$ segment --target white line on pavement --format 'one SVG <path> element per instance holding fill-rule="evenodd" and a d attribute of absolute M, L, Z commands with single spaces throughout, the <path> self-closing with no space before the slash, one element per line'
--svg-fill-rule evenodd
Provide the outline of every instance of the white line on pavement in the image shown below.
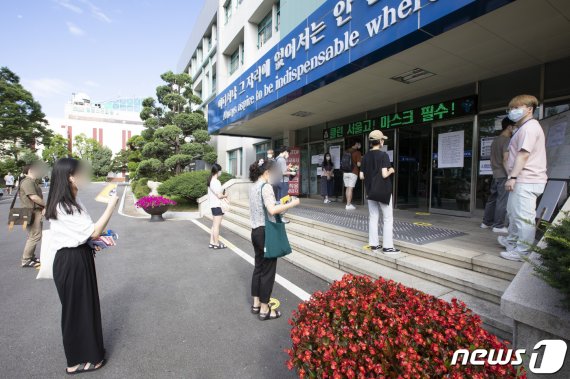
<path fill-rule="evenodd" d="M 126 194 L 129 187 L 127 185 L 124 189 L 120 202 L 118 211 L 119 215 L 126 217 L 133 218 L 144 219 L 142 218 L 147 218 L 149 217 L 139 216 L 132 216 L 124 213 L 123 211 Z"/>
<path fill-rule="evenodd" d="M 299 298 L 304 301 L 309 300 L 311 295 L 290 281 L 278 274 L 276 276 L 276 282 L 278 283 L 290 292 Z M 254 265 L 254 258 L 221 236 L 220 238 L 225 245 L 235 253 L 242 258 L 252 265 Z M 190 220 L 195 224 L 206 232 L 210 233 L 210 228 L 196 220 Z"/>

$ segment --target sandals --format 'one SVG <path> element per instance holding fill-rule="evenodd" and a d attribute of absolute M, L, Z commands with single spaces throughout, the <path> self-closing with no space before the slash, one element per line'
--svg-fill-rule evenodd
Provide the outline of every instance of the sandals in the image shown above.
<path fill-rule="evenodd" d="M 219 245 L 209 244 L 209 248 L 212 249 L 216 250 L 219 249 L 225 249 L 228 247 L 222 243 L 217 244 Z"/>
<path fill-rule="evenodd" d="M 106 362 L 108 362 L 104 358 L 99 364 L 99 366 L 91 364 L 90 362 L 86 363 L 80 364 L 76 370 L 70 372 L 67 368 L 65 370 L 66 374 L 71 375 L 80 374 L 82 373 L 95 371 L 100 369 L 105 366 Z"/>
<path fill-rule="evenodd" d="M 36 257 L 35 259 L 30 259 L 24 263 L 22 264 L 22 268 L 36 268 L 40 266 L 40 264 Z"/>
<path fill-rule="evenodd" d="M 254 314 L 259 314 L 260 312 L 261 307 L 260 306 L 256 307 L 252 305 L 251 308 L 251 313 Z"/>
<path fill-rule="evenodd" d="M 260 321 L 273 320 L 280 318 L 281 316 L 281 312 L 276 310 L 272 313 L 271 305 L 269 305 L 269 311 L 266 313 L 259 313 L 258 317 Z"/>

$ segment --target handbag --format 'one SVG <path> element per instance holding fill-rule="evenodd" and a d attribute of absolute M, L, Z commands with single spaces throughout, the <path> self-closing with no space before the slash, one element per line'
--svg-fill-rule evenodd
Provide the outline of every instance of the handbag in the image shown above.
<path fill-rule="evenodd" d="M 51 249 L 52 234 L 51 230 L 44 230 L 42 233 L 42 240 L 40 254 L 41 263 L 39 271 L 36 279 L 53 279 L 53 265 L 57 251 Z"/>
<path fill-rule="evenodd" d="M 285 256 L 291 253 L 292 251 L 287 235 L 284 222 L 282 222 L 281 215 L 275 215 L 276 222 L 271 221 L 269 218 L 268 213 L 263 200 L 263 187 L 268 184 L 266 183 L 262 186 L 261 193 L 261 201 L 264 209 L 265 217 L 265 239 L 264 258 L 277 258 Z"/>
<path fill-rule="evenodd" d="M 392 184 L 390 179 L 382 177 L 382 171 L 378 168 L 376 164 L 376 160 L 374 160 L 374 169 L 373 171 L 377 173 L 372 179 L 369 193 L 366 195 L 369 200 L 377 201 L 384 204 L 389 204 L 392 196 Z"/>
<path fill-rule="evenodd" d="M 221 202 L 221 207 L 222 211 L 224 214 L 229 212 L 231 210 L 231 206 L 230 201 L 226 198 L 222 199 L 221 198 L 220 204 Z"/>
<path fill-rule="evenodd" d="M 9 210 L 8 219 L 8 229 L 11 231 L 15 225 L 22 225 L 22 229 L 25 230 L 28 225 L 32 224 L 34 215 L 34 208 L 22 208 L 24 207 L 16 208 L 14 207 L 15 203 L 20 191 L 20 187 L 18 186 Z"/>

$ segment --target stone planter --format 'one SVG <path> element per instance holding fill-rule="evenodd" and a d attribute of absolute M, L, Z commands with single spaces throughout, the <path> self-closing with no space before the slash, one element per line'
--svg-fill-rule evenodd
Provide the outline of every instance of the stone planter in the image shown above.
<path fill-rule="evenodd" d="M 144 211 L 151 216 L 150 222 L 160 222 L 165 221 L 162 215 L 166 212 L 167 212 L 170 206 L 168 205 L 162 205 L 164 206 L 155 207 L 143 208 Z"/>

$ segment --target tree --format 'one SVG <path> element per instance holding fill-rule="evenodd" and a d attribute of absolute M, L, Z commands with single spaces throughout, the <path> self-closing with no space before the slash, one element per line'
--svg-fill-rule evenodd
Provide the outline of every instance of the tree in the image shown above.
<path fill-rule="evenodd" d="M 192 106 L 201 104 L 201 99 L 192 93 L 192 79 L 187 73 L 175 74 L 170 71 L 161 75 L 161 79 L 166 83 L 157 87 L 156 92 L 156 98 L 147 98 L 142 102 L 143 107 L 140 116 L 144 123 L 146 128 L 141 134 L 144 144 L 139 138 L 130 140 L 130 146 L 140 152 L 142 160 L 137 170 L 137 175 L 144 173 L 152 178 L 169 173 L 180 174 L 185 166 L 195 160 L 204 158 L 207 153 L 210 160 L 215 159 L 212 155 L 213 151 L 208 144 L 210 138 L 206 129 L 207 123 L 202 112 L 194 111 Z M 152 172 L 151 168 L 158 168 L 160 165 L 160 169 Z"/>
<path fill-rule="evenodd" d="M 112 167 L 112 171 L 117 172 L 123 172 L 127 171 L 130 160 L 131 151 L 127 150 L 128 149 L 124 149 L 117 153 L 113 159 Z"/>
<path fill-rule="evenodd" d="M 20 83 L 20 78 L 6 67 L 0 67 L 0 158 L 12 157 L 14 160 L 19 161 L 22 150 L 27 148 L 36 151 L 36 144 L 44 143 L 48 143 L 53 134 L 47 127 L 47 121 L 39 103 L 33 98 L 32 94 L 23 87 Z"/>
<path fill-rule="evenodd" d="M 56 133 L 50 140 L 46 146 L 42 153 L 42 157 L 44 161 L 53 166 L 56 160 L 62 158 L 67 157 L 71 154 L 68 150 L 68 139 Z"/>
<path fill-rule="evenodd" d="M 89 138 L 84 134 L 78 134 L 74 139 L 73 149 L 75 154 L 78 158 L 90 161 L 92 160 L 94 152 L 100 147 L 99 143 L 94 138 Z"/>
<path fill-rule="evenodd" d="M 101 146 L 97 143 L 97 147 L 93 150 L 91 160 L 92 169 L 94 175 L 99 177 L 106 176 L 112 170 L 113 162 L 113 154 L 111 150 L 107 147 Z"/>

